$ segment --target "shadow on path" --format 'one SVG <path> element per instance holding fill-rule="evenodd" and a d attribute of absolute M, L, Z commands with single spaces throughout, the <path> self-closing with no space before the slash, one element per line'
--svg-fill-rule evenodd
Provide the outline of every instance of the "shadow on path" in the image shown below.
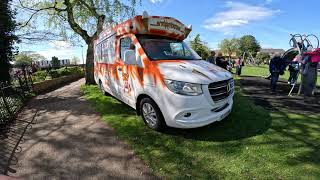
<path fill-rule="evenodd" d="M 124 143 L 119 140 L 113 133 L 112 129 L 107 126 L 101 119 L 100 115 L 88 104 L 80 94 L 80 85 L 84 83 L 83 79 L 49 93 L 38 96 L 30 101 L 20 116 L 29 116 L 32 112 L 37 111 L 36 123 L 26 137 L 22 147 L 23 151 L 18 155 L 19 162 L 17 166 L 17 174 L 11 174 L 24 179 L 46 179 L 50 178 L 65 179 L 86 179 L 90 178 L 99 179 L 150 179 L 155 178 L 141 160 L 136 158 L 132 150 Z"/>
<path fill-rule="evenodd" d="M 288 111 L 300 114 L 319 114 L 320 100 L 320 96 L 318 95 L 312 99 L 315 101 L 313 103 L 305 102 L 302 96 L 296 96 L 296 95 L 289 97 L 288 94 L 290 90 L 291 86 L 286 83 L 281 81 L 278 83 L 277 92 L 276 94 L 271 94 L 270 89 L 270 80 L 265 79 L 260 77 L 241 77 L 240 81 L 241 87 L 244 93 L 254 100 L 256 104 L 261 106 L 269 110 L 277 110 L 283 108 L 287 109 Z M 299 87 L 295 88 L 295 92 L 299 91 L 298 88 Z"/>

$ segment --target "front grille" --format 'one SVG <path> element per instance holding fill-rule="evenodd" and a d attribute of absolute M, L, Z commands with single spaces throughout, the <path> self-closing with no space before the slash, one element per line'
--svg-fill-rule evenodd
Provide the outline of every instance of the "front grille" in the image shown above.
<path fill-rule="evenodd" d="M 234 89 L 234 83 L 233 79 L 227 79 L 229 80 L 220 81 L 209 84 L 209 90 L 211 97 L 214 102 L 217 102 L 227 98 L 228 97 L 233 93 Z"/>

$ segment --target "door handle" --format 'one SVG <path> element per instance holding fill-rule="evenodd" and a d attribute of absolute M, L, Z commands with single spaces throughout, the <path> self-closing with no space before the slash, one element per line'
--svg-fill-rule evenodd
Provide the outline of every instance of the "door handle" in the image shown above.
<path fill-rule="evenodd" d="M 118 68 L 118 71 L 122 71 L 122 68 Z"/>

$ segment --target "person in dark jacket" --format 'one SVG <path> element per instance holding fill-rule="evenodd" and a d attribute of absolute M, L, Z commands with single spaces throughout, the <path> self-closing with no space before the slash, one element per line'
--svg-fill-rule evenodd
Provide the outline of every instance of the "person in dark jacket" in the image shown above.
<path fill-rule="evenodd" d="M 216 65 L 222 68 L 227 70 L 227 68 L 228 64 L 229 64 L 227 60 L 223 59 L 225 58 L 223 57 L 221 52 L 219 52 L 217 57 L 216 58 Z"/>
<path fill-rule="evenodd" d="M 216 64 L 216 60 L 215 53 L 216 55 L 215 51 L 211 51 L 211 53 L 209 57 L 208 56 L 207 61 L 213 64 Z"/>
<path fill-rule="evenodd" d="M 277 83 L 279 76 L 284 74 L 285 66 L 285 61 L 279 56 L 281 55 L 277 53 L 271 60 L 269 65 L 269 69 L 271 76 L 271 88 L 272 92 L 274 92 L 276 91 Z"/>

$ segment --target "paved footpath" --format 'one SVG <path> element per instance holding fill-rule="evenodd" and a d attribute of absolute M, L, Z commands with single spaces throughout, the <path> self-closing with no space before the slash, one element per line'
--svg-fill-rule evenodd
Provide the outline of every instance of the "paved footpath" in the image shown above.
<path fill-rule="evenodd" d="M 24 179 L 124 179 L 157 179 L 151 173 L 148 167 L 139 159 L 134 154 L 131 148 L 115 136 L 111 128 L 105 122 L 101 120 L 101 117 L 85 99 L 80 95 L 80 87 L 85 81 L 82 79 L 46 94 L 38 96 L 29 102 L 19 116 L 20 119 L 29 119 L 35 112 L 39 113 L 36 117 L 35 122 L 25 136 L 25 140 L 21 143 L 22 148 L 22 152 L 17 154 L 19 162 L 16 167 L 17 173 L 10 175 Z"/>

